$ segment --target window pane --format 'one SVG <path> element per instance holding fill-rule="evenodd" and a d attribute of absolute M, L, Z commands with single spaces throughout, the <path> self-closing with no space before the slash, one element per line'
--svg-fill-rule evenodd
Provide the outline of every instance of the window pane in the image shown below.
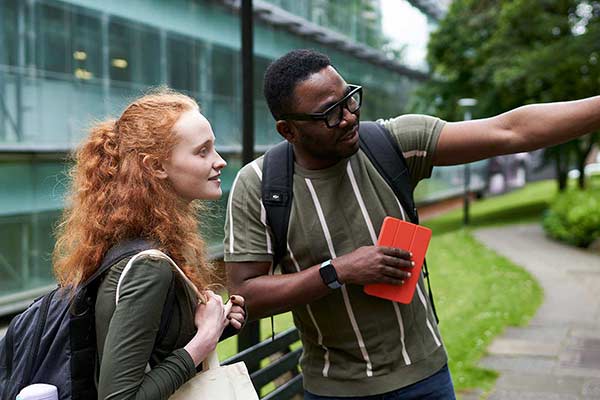
<path fill-rule="evenodd" d="M 236 92 L 236 83 L 240 81 L 236 66 L 239 65 L 239 54 L 231 50 L 217 46 L 213 46 L 212 55 L 212 61 L 213 91 L 215 94 L 227 96 L 234 96 Z"/>
<path fill-rule="evenodd" d="M 65 9 L 43 4 L 39 4 L 37 8 L 37 19 L 39 22 L 37 25 L 37 67 L 46 71 L 61 73 L 70 73 L 71 69 L 71 58 L 69 40 L 70 32 L 69 15 Z"/>
<path fill-rule="evenodd" d="M 17 27 L 17 4 L 16 0 L 5 0 L 0 7 L 0 64 L 11 65 L 17 65 L 17 48 L 18 44 Z"/>
<path fill-rule="evenodd" d="M 200 70 L 201 44 L 191 39 L 176 35 L 169 35 L 167 42 L 169 81 L 170 86 L 176 89 L 192 92 L 198 92 L 200 89 L 200 78 L 199 74 Z"/>
<path fill-rule="evenodd" d="M 129 21 L 123 21 L 117 19 L 110 21 L 109 28 L 109 46 L 110 80 L 133 82 L 150 85 L 157 84 L 160 80 L 160 37 L 158 31 L 144 28 Z"/>
<path fill-rule="evenodd" d="M 102 72 L 101 59 L 102 61 L 101 48 L 101 28 L 99 19 L 82 14 L 72 13 L 71 15 L 72 25 L 72 46 L 71 51 L 73 67 L 73 72 L 76 77 L 84 80 L 101 77 Z"/>

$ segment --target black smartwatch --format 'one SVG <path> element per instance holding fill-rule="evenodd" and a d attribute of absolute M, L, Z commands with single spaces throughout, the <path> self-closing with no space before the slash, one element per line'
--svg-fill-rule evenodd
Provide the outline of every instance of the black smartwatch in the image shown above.
<path fill-rule="evenodd" d="M 325 284 L 332 289 L 337 289 L 342 287 L 343 285 L 339 282 L 338 277 L 336 271 L 334 267 L 331 263 L 331 260 L 327 260 L 320 265 L 319 271 L 322 278 Z"/>

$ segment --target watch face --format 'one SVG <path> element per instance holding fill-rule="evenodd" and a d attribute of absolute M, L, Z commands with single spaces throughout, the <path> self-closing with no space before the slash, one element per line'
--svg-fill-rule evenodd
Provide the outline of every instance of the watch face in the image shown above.
<path fill-rule="evenodd" d="M 341 286 L 338 280 L 337 274 L 332 264 L 328 261 L 322 264 L 319 271 L 323 280 L 325 284 L 332 288 L 337 288 Z"/>
<path fill-rule="evenodd" d="M 335 270 L 331 264 L 322 267 L 321 270 L 321 274 L 325 283 L 329 284 L 337 280 L 337 275 L 335 271 Z"/>

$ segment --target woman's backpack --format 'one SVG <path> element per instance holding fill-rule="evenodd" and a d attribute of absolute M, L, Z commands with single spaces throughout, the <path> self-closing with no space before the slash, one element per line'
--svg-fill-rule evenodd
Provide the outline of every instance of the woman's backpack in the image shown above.
<path fill-rule="evenodd" d="M 47 383 L 58 387 L 59 400 L 96 399 L 97 395 L 95 381 L 95 367 L 97 358 L 94 310 L 97 292 L 102 276 L 116 263 L 142 251 L 156 247 L 150 242 L 140 239 L 119 243 L 108 251 L 97 271 L 78 289 L 74 297 L 63 288 L 58 288 L 34 301 L 25 311 L 13 318 L 4 337 L 0 342 L 0 399 L 13 400 L 23 387 L 35 383 Z M 164 310 L 158 337 L 163 335 L 169 322 L 170 310 Z M 166 308 L 173 303 L 173 281 L 166 301 Z"/>

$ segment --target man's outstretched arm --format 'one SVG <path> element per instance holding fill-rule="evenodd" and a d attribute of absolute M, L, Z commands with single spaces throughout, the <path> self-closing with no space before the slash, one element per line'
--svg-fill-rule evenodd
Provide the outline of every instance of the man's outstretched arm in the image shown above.
<path fill-rule="evenodd" d="M 442 130 L 433 159 L 433 164 L 439 166 L 460 164 L 483 159 L 498 155 L 529 151 L 566 142 L 577 137 L 600 129 L 600 95 L 590 98 L 574 101 L 527 105 L 491 118 L 461 122 L 447 123 Z"/>

